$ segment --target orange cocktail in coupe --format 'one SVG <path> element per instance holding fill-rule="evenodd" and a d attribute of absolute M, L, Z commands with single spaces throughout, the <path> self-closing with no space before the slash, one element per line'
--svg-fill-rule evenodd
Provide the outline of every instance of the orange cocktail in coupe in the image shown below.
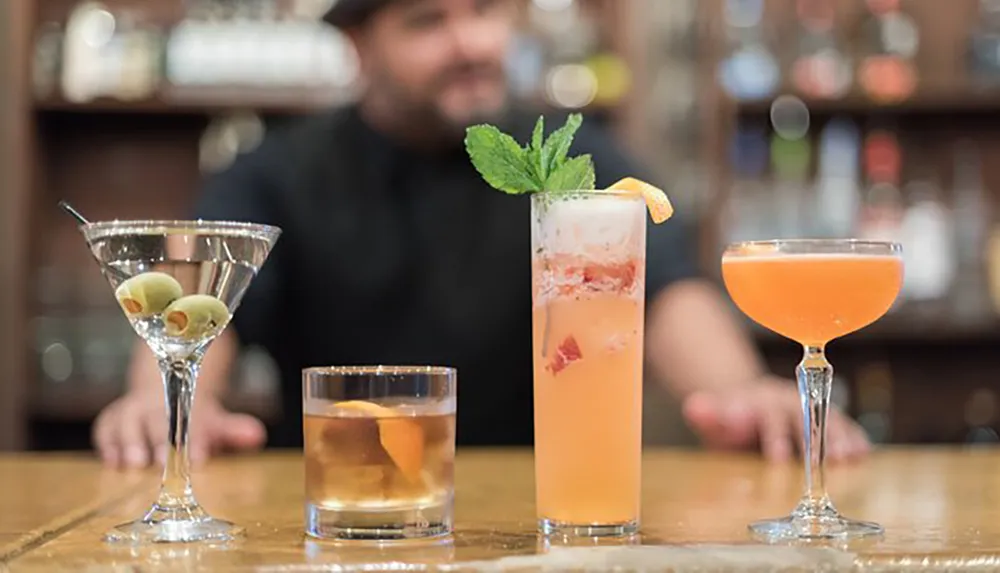
<path fill-rule="evenodd" d="M 546 139 L 541 119 L 527 148 L 491 126 L 471 127 L 466 143 L 474 165 L 491 185 L 510 194 L 531 193 L 531 214 L 536 506 L 540 532 L 547 534 L 596 536 L 633 534 L 638 530 L 640 505 L 642 382 L 647 209 L 656 224 L 672 216 L 672 207 L 663 191 L 636 179 L 626 178 L 607 189 L 595 189 L 595 177 L 590 156 L 565 157 L 582 117 L 576 114 Z"/>
<path fill-rule="evenodd" d="M 834 371 L 825 356 L 826 343 L 874 323 L 887 312 L 898 295 L 904 277 L 900 246 L 892 243 L 845 240 L 789 240 L 741 243 L 729 246 L 722 258 L 722 275 L 731 298 L 746 315 L 763 326 L 803 345 L 804 357 L 796 370 L 803 401 L 806 490 L 802 500 L 789 517 L 752 523 L 750 529 L 757 536 L 768 540 L 848 538 L 882 534 L 882 528 L 877 524 L 846 519 L 839 514 L 826 494 L 823 478 L 823 458 L 825 450 L 825 425 Z"/>
<path fill-rule="evenodd" d="M 827 342 L 865 327 L 882 317 L 893 303 L 900 288 L 902 273 L 902 262 L 898 256 L 862 256 L 846 254 L 803 255 L 727 257 L 723 262 L 723 277 L 732 299 L 747 316 L 771 330 L 804 345 L 821 346 Z M 777 288 L 782 294 L 776 297 Z"/>

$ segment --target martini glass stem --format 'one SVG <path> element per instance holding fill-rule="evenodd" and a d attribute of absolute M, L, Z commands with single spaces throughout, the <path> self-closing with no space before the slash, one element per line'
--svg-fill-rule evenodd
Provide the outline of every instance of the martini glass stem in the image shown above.
<path fill-rule="evenodd" d="M 824 347 L 805 345 L 803 358 L 796 370 L 803 415 L 803 458 L 805 474 L 805 489 L 803 497 L 793 515 L 802 518 L 817 518 L 834 516 L 836 512 L 827 494 L 824 471 L 824 463 L 826 452 L 826 427 L 832 386 L 833 372 L 832 365 L 826 360 Z"/>
<path fill-rule="evenodd" d="M 192 405 L 200 363 L 198 358 L 179 360 L 166 358 L 160 361 L 160 366 L 163 377 L 169 426 L 168 448 L 161 489 L 157 502 L 158 510 L 170 512 L 200 511 L 193 494 L 190 471 L 189 440 L 189 425 Z"/>

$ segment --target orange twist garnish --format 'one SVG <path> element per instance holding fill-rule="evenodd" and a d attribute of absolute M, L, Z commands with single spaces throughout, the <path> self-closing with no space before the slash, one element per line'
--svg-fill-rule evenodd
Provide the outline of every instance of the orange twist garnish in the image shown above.
<path fill-rule="evenodd" d="M 674 209 L 669 199 L 663 190 L 650 184 L 632 177 L 627 177 L 617 182 L 607 189 L 613 191 L 631 193 L 642 196 L 652 219 L 654 223 L 659 224 L 672 217 Z"/>

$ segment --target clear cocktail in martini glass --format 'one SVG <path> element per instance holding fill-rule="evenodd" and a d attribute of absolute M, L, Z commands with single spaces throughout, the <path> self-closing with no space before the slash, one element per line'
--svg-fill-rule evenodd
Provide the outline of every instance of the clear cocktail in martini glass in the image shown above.
<path fill-rule="evenodd" d="M 226 541 L 241 535 L 241 528 L 208 515 L 197 502 L 192 489 L 189 467 L 188 432 L 192 402 L 201 361 L 210 344 L 227 327 L 247 288 L 267 258 L 281 231 L 275 227 L 245 223 L 206 221 L 113 221 L 84 224 L 81 229 L 90 249 L 114 291 L 116 299 L 136 332 L 146 343 L 158 360 L 164 383 L 168 421 L 169 447 L 159 496 L 147 513 L 136 521 L 117 526 L 105 536 L 105 540 L 138 543 L 169 542 Z"/>

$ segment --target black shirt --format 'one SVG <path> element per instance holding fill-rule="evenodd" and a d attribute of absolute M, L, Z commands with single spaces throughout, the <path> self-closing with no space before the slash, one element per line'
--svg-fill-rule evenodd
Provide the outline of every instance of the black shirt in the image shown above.
<path fill-rule="evenodd" d="M 401 148 L 366 125 L 355 107 L 304 120 L 268 135 L 262 145 L 207 182 L 196 208 L 196 217 L 265 223 L 280 226 L 284 232 L 236 311 L 232 325 L 242 343 L 262 346 L 275 358 L 281 372 L 284 421 L 269 430 L 269 446 L 287 447 L 301 445 L 301 370 L 307 366 L 409 364 L 453 366 L 458 369 L 458 443 L 514 445 L 531 444 L 533 431 L 532 406 L 530 238 L 528 196 L 510 196 L 489 187 L 475 171 L 461 146 L 435 155 Z M 694 275 L 693 245 L 677 218 L 648 228 L 647 299 L 672 281 Z M 592 153 L 600 187 L 624 177 L 643 175 L 603 131 L 585 122 L 576 138 L 571 154 Z M 523 142 L 529 139 L 536 115 L 513 111 L 501 127 Z M 562 118 L 547 118 L 549 126 L 562 125 Z"/>

